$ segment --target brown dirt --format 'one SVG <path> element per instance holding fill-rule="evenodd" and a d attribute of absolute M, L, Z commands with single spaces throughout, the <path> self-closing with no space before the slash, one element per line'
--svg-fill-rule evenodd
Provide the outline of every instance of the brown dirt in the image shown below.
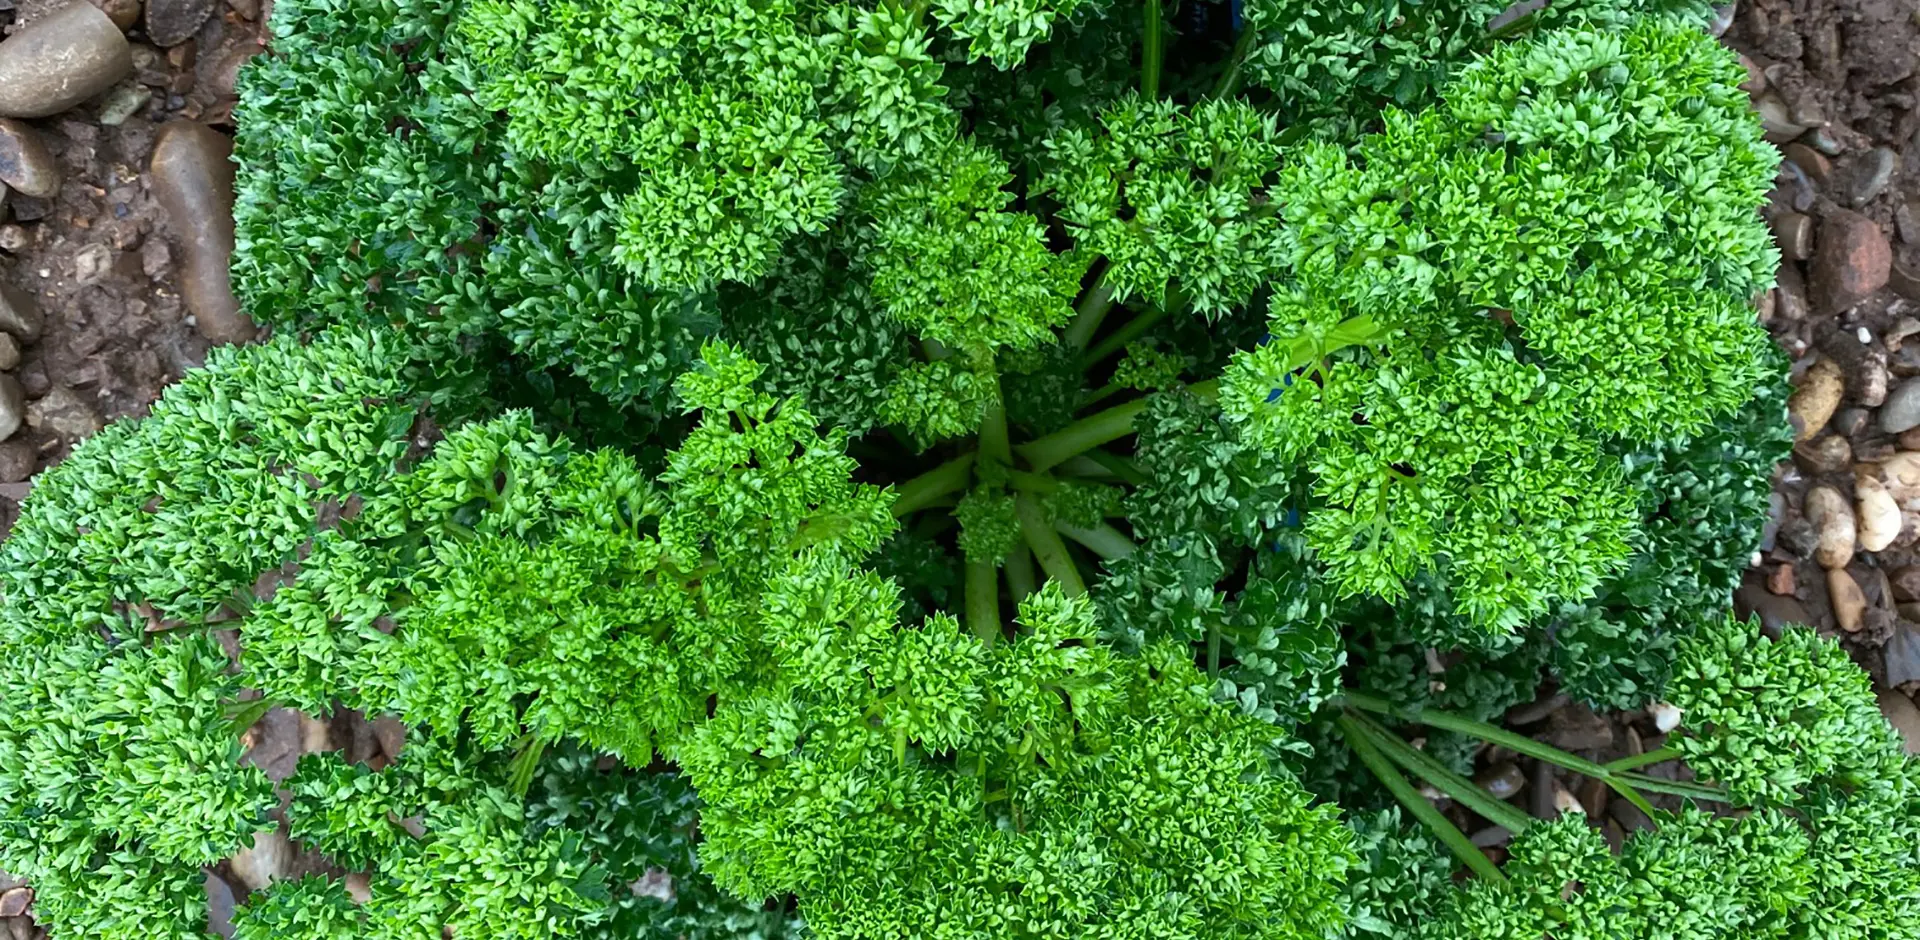
<path fill-rule="evenodd" d="M 1774 311 L 1769 326 L 1780 345 L 1794 356 L 1796 377 L 1822 357 L 1836 362 L 1845 374 L 1848 395 L 1824 431 L 1776 473 L 1777 536 L 1763 545 L 1764 557 L 1741 592 L 1741 607 L 1788 618 L 1801 613 L 1821 632 L 1840 635 L 1877 682 L 1897 684 L 1910 693 L 1920 686 L 1920 607 L 1899 604 L 1886 577 L 1920 562 L 1920 514 L 1907 512 L 1902 533 L 1886 551 L 1857 553 L 1847 570 L 1869 603 L 1856 633 L 1841 630 L 1830 596 L 1828 574 L 1813 559 L 1814 530 L 1802 514 L 1807 489 L 1816 484 L 1832 485 L 1852 499 L 1857 468 L 1920 444 L 1883 431 L 1878 420 L 1884 391 L 1920 374 L 1920 336 L 1904 342 L 1897 334 L 1920 327 L 1920 286 L 1910 276 L 1920 270 L 1920 36 L 1920 8 L 1904 0 L 1743 0 L 1726 39 L 1766 76 L 1761 95 L 1777 95 L 1797 123 L 1812 125 L 1797 141 L 1782 144 L 1789 160 L 1766 213 L 1771 221 L 1797 210 L 1815 220 L 1816 239 L 1834 237 L 1849 224 L 1848 210 L 1856 210 L 1876 225 L 1891 251 L 1891 283 L 1845 310 L 1821 304 L 1821 262 L 1785 259 L 1779 289 L 1762 308 Z M 1878 163 L 1894 168 L 1889 184 L 1865 201 L 1856 198 Z M 1875 251 L 1854 249 L 1848 259 L 1871 265 Z M 1836 465 L 1830 456 L 1850 452 L 1850 458 Z"/>
<path fill-rule="evenodd" d="M 146 104 L 116 127 L 100 123 L 101 99 L 59 115 L 29 122 L 40 134 L 64 170 L 64 183 L 55 198 L 35 200 L 11 193 L 0 215 L 0 279 L 33 295 L 48 321 L 42 338 L 26 345 L 16 374 L 32 401 L 67 388 L 82 405 L 107 420 L 142 414 L 167 384 L 204 359 L 207 344 L 193 330 L 179 297 L 175 268 L 180 256 L 164 213 L 149 192 L 145 176 L 157 126 L 169 120 L 198 120 L 224 128 L 231 122 L 231 79 L 219 73 L 230 52 L 262 36 L 257 1 L 226 0 L 191 39 L 166 50 L 149 44 L 138 22 L 129 33 L 137 72 L 123 84 L 151 95 Z M 60 460 L 76 441 L 44 427 L 25 429 L 0 447 L 0 467 L 32 462 L 38 470 Z M 8 34 L 63 0 L 0 0 L 0 33 Z M 0 479 L 0 538 L 10 529 L 25 485 Z"/>

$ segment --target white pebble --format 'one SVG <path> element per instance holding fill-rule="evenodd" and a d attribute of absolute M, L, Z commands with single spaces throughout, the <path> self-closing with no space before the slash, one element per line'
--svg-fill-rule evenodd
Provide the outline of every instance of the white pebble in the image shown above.
<path fill-rule="evenodd" d="M 1651 706 L 1649 710 L 1658 731 L 1662 733 L 1670 733 L 1680 724 L 1683 714 L 1680 708 L 1666 702 L 1659 702 Z"/>
<path fill-rule="evenodd" d="M 1869 345 L 1872 341 L 1872 335 L 1867 327 L 1863 326 L 1857 328 L 1857 337 L 1860 343 Z"/>
<path fill-rule="evenodd" d="M 41 278 L 50 278 L 52 273 L 50 269 L 44 268 L 41 268 L 38 273 Z"/>
<path fill-rule="evenodd" d="M 1756 549 L 1750 557 L 1750 567 L 1758 567 L 1763 563 L 1764 559 L 1762 553 Z"/>
<path fill-rule="evenodd" d="M 1563 786 L 1556 782 L 1553 797 L 1554 805 L 1556 810 L 1563 814 L 1574 814 L 1585 815 L 1585 808 L 1574 795 Z"/>

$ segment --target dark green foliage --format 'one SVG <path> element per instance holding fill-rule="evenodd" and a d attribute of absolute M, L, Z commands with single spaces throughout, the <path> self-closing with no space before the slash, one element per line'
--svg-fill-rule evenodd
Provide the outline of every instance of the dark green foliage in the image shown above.
<path fill-rule="evenodd" d="M 1394 940 L 1413 934 L 1447 898 L 1453 886 L 1450 871 L 1443 849 L 1424 831 L 1404 823 L 1397 808 L 1352 816 L 1348 825 L 1356 832 L 1358 861 L 1350 877 L 1347 900 L 1350 910 L 1349 935 L 1358 938 L 1376 937 Z"/>

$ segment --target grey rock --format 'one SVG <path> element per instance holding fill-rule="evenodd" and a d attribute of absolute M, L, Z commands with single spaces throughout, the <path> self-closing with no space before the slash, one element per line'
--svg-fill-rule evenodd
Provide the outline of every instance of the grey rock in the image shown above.
<path fill-rule="evenodd" d="M 223 938 L 232 938 L 234 930 L 233 919 L 237 900 L 232 886 L 211 871 L 205 873 L 204 888 L 207 898 L 207 931 Z"/>
<path fill-rule="evenodd" d="M 1796 212 L 1781 213 L 1772 221 L 1772 228 L 1775 239 L 1783 255 L 1790 260 L 1803 261 L 1812 257 L 1814 242 L 1814 222 L 1809 216 Z"/>
<path fill-rule="evenodd" d="M 0 374 L 0 440 L 4 440 L 13 436 L 25 422 L 27 414 L 27 405 L 24 391 L 19 383 L 13 376 Z"/>
<path fill-rule="evenodd" d="M 1854 208 L 1862 207 L 1886 190 L 1892 180 L 1898 164 L 1898 157 L 1891 149 L 1879 147 L 1858 155 L 1846 161 L 1843 173 L 1844 192 L 1848 202 Z"/>
<path fill-rule="evenodd" d="M 1920 755 L 1920 707 L 1906 694 L 1891 689 L 1881 688 L 1876 690 L 1876 696 L 1881 713 L 1900 735 L 1907 755 Z"/>
<path fill-rule="evenodd" d="M 1612 744 L 1614 738 L 1613 729 L 1607 721 L 1582 704 L 1575 702 L 1555 712 L 1550 718 L 1547 737 L 1552 744 L 1565 750 L 1576 751 L 1600 750 Z"/>
<path fill-rule="evenodd" d="M 18 340 L 9 333 L 0 332 L 0 371 L 10 371 L 16 368 L 20 363 L 22 356 L 21 346 Z"/>
<path fill-rule="evenodd" d="M 139 20 L 142 9 L 141 0 L 92 0 L 96 6 L 100 7 L 114 23 L 123 32 L 133 27 Z"/>
<path fill-rule="evenodd" d="M 1792 141 L 1807 130 L 1807 125 L 1795 123 L 1790 116 L 1789 109 L 1785 101 L 1773 92 L 1769 91 L 1761 96 L 1755 103 L 1756 108 L 1762 121 L 1766 139 L 1777 144 L 1782 144 Z"/>
<path fill-rule="evenodd" d="M 1911 428 L 1920 427 L 1920 378 L 1906 380 L 1892 390 L 1879 412 L 1880 426 L 1887 433 L 1898 434 Z"/>
<path fill-rule="evenodd" d="M 1713 37 L 1718 38 L 1724 35 L 1734 22 L 1737 11 L 1737 3 L 1731 2 L 1715 7 L 1713 16 L 1708 25 L 1708 31 Z"/>
<path fill-rule="evenodd" d="M 0 443 L 0 483 L 21 483 L 29 479 L 37 468 L 38 456 L 36 449 L 25 439 L 16 439 Z"/>
<path fill-rule="evenodd" d="M 1907 619 L 1897 622 L 1883 649 L 1887 683 L 1897 689 L 1911 683 L 1920 683 L 1920 626 Z M 1902 603 L 1901 609 L 1911 605 Z"/>
<path fill-rule="evenodd" d="M 1475 783 L 1484 789 L 1497 799 L 1505 800 L 1519 793 L 1526 783 L 1525 774 L 1512 762 L 1504 762 L 1483 772 L 1475 778 Z"/>
<path fill-rule="evenodd" d="M 99 282 L 109 273 L 113 263 L 113 254 L 110 248 L 103 244 L 94 244 L 83 247 L 74 254 L 75 280 L 82 285 L 89 285 Z"/>
<path fill-rule="evenodd" d="M 18 917 L 26 913 L 33 900 L 33 890 L 26 886 L 17 886 L 0 894 L 0 916 L 9 918 Z"/>
<path fill-rule="evenodd" d="M 45 430 L 58 435 L 72 442 L 78 442 L 96 433 L 104 426 L 102 418 L 94 407 L 73 390 L 64 386 L 55 386 L 43 397 L 31 403 L 27 409 L 27 423 L 37 430 Z"/>
<path fill-rule="evenodd" d="M 107 90 L 132 72 L 130 49 L 123 32 L 106 13 L 84 0 L 75 1 L 34 21 L 0 44 L 0 116 L 31 118 L 57 114 Z"/>
<path fill-rule="evenodd" d="M 8 284 L 0 283 L 0 330 L 12 335 L 22 341 L 31 342 L 39 338 L 44 326 L 44 318 L 33 298 L 25 292 Z"/>
<path fill-rule="evenodd" d="M 1756 583 L 1744 584 L 1734 594 L 1734 604 L 1736 612 L 1740 617 L 1759 615 L 1763 632 L 1772 637 L 1778 637 L 1788 626 L 1808 624 L 1811 618 L 1805 606 L 1794 598 L 1775 595 L 1765 589 L 1764 585 Z"/>
<path fill-rule="evenodd" d="M 0 117 L 0 180 L 14 191 L 29 197 L 52 197 L 58 193 L 62 180 L 60 167 L 35 130 L 24 122 Z"/>
<path fill-rule="evenodd" d="M 214 0 L 147 0 L 145 13 L 146 31 L 153 44 L 163 47 L 178 46 L 194 36 L 215 10 Z"/>
<path fill-rule="evenodd" d="M 180 270 L 182 295 L 200 333 L 212 343 L 242 343 L 253 339 L 258 329 L 242 311 L 232 290 L 229 266 L 234 247 L 232 142 L 222 134 L 197 123 L 176 121 L 165 124 L 157 135 L 150 166 L 152 190 L 168 214 L 170 225 L 186 259 Z"/>
<path fill-rule="evenodd" d="M 242 763 L 260 767 L 268 778 L 277 783 L 291 776 L 301 755 L 301 731 L 298 713 L 286 708 L 272 708 L 246 730 L 241 739 L 244 749 Z"/>

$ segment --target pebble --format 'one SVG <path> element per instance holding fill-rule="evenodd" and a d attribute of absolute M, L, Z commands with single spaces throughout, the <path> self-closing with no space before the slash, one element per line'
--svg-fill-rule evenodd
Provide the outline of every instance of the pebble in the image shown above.
<path fill-rule="evenodd" d="M 1853 461 L 1852 449 L 1846 437 L 1834 433 L 1794 445 L 1793 455 L 1805 470 L 1813 474 L 1837 473 L 1849 467 Z"/>
<path fill-rule="evenodd" d="M 1503 827 L 1495 825 L 1475 831 L 1470 837 L 1473 844 L 1480 848 L 1493 848 L 1507 845 L 1511 842 L 1512 833 Z M 636 896 L 642 895 L 649 886 L 644 884 L 645 878 L 634 881 L 628 888 Z"/>
<path fill-rule="evenodd" d="M 142 9 L 141 0 L 92 0 L 122 32 L 132 28 L 139 20 Z"/>
<path fill-rule="evenodd" d="M 207 931 L 216 936 L 230 938 L 234 933 L 232 921 L 235 913 L 236 900 L 233 888 L 222 878 L 210 871 L 206 871 L 203 885 L 207 899 Z"/>
<path fill-rule="evenodd" d="M 0 371 L 11 371 L 19 365 L 22 357 L 22 351 L 18 340 L 8 333 L 0 333 Z"/>
<path fill-rule="evenodd" d="M 231 98 L 235 96 L 240 69 L 250 60 L 265 50 L 258 42 L 244 42 L 227 51 L 208 74 L 206 89 L 216 98 Z"/>
<path fill-rule="evenodd" d="M 186 259 L 180 271 L 181 291 L 199 332 L 212 343 L 243 343 L 255 337 L 257 328 L 242 311 L 232 291 L 229 264 L 234 245 L 233 200 L 234 169 L 230 159 L 232 142 L 220 133 L 194 122 L 174 121 L 163 125 L 157 136 L 150 166 L 152 190 L 169 215 L 170 224 Z"/>
<path fill-rule="evenodd" d="M 1767 88 L 1767 80 L 1763 70 L 1750 58 L 1743 54 L 1739 54 L 1739 60 L 1746 72 L 1747 78 L 1738 87 L 1752 96 L 1762 93 Z"/>
<path fill-rule="evenodd" d="M 111 127 L 120 125 L 143 109 L 151 101 L 152 91 L 136 83 L 124 83 L 115 88 L 102 105 L 98 115 L 99 124 Z"/>
<path fill-rule="evenodd" d="M 1851 509 L 1846 499 L 1834 487 L 1822 485 L 1812 488 L 1807 495 L 1804 513 L 1807 519 L 1815 528 L 1817 536 L 1815 558 L 1821 566 L 1830 570 L 1843 568 L 1851 561 L 1857 539 L 1856 523 Z"/>
<path fill-rule="evenodd" d="M 1708 31 L 1711 36 L 1718 38 L 1724 35 L 1733 24 L 1737 11 L 1737 3 L 1731 2 L 1715 7 L 1713 16 L 1708 25 Z"/>
<path fill-rule="evenodd" d="M 10 375 L 0 374 L 0 440 L 4 440 L 13 436 L 25 422 L 27 405 L 24 391 L 17 379 Z"/>
<path fill-rule="evenodd" d="M 146 31 L 150 40 L 162 48 L 179 46 L 193 37 L 214 12 L 215 0 L 147 0 L 145 13 Z"/>
<path fill-rule="evenodd" d="M 52 197 L 58 193 L 62 180 L 61 168 L 35 130 L 24 122 L 0 117 L 0 180 L 12 190 L 28 197 Z"/>
<path fill-rule="evenodd" d="M 34 241 L 33 235 L 22 225 L 8 223 L 0 226 L 0 251 L 16 254 L 21 253 L 32 245 Z"/>
<path fill-rule="evenodd" d="M 1611 745 L 1614 739 L 1612 725 L 1584 705 L 1576 702 L 1556 711 L 1550 718 L 1547 736 L 1550 743 L 1565 750 L 1576 751 L 1601 750 Z"/>
<path fill-rule="evenodd" d="M 1835 315 L 1862 301 L 1887 284 L 1891 262 L 1890 245 L 1878 225 L 1864 215 L 1847 210 L 1837 210 L 1822 222 L 1810 277 L 1813 304 L 1820 315 Z"/>
<path fill-rule="evenodd" d="M 1818 434 L 1830 421 L 1843 397 L 1845 390 L 1843 374 L 1839 366 L 1830 360 L 1822 358 L 1809 367 L 1788 400 L 1788 410 L 1796 441 L 1806 441 Z M 1915 391 L 1915 424 L 1920 424 L 1920 391 Z"/>
<path fill-rule="evenodd" d="M 1909 565 L 1894 570 L 1889 577 L 1891 592 L 1897 602 L 1911 602 L 1920 601 L 1920 565 Z"/>
<path fill-rule="evenodd" d="M 1806 287 L 1797 265 L 1788 264 L 1781 266 L 1776 276 L 1776 309 L 1781 316 L 1792 321 L 1798 321 L 1806 319 L 1808 315 L 1808 308 Z"/>
<path fill-rule="evenodd" d="M 17 439 L 0 443 L 0 483 L 21 483 L 30 478 L 37 468 L 39 456 L 36 448 L 25 439 Z"/>
<path fill-rule="evenodd" d="M 1895 231 L 1901 241 L 1907 244 L 1920 244 L 1920 205 L 1914 196 L 1899 201 L 1896 205 L 1894 216 Z"/>
<path fill-rule="evenodd" d="M 1851 391 L 1856 402 L 1867 408 L 1877 408 L 1883 405 L 1889 393 L 1890 378 L 1884 355 L 1878 349 L 1870 349 L 1854 369 L 1854 382 Z M 1870 335 L 1863 326 L 1859 334 L 1863 345 L 1872 346 Z"/>
<path fill-rule="evenodd" d="M 1757 615 L 1761 620 L 1763 631 L 1768 636 L 1777 637 L 1789 626 L 1809 623 L 1811 618 L 1804 605 L 1794 598 L 1778 596 L 1754 586 L 1743 585 L 1734 595 L 1736 612 L 1742 617 Z"/>
<path fill-rule="evenodd" d="M 370 902 L 372 897 L 370 881 L 370 877 L 364 872 L 348 872 L 342 879 L 344 888 L 353 902 L 362 905 Z"/>
<path fill-rule="evenodd" d="M 121 28 L 103 11 L 84 0 L 74 0 L 62 8 L 36 19 L 0 44 L 0 116 L 25 118 L 44 117 L 64 111 L 110 88 L 132 71 L 130 48 Z"/>
<path fill-rule="evenodd" d="M 33 892 L 30 887 L 22 886 L 17 886 L 0 893 L 0 917 L 13 918 L 25 914 L 33 899 Z"/>
<path fill-rule="evenodd" d="M 1885 191 L 1892 180 L 1899 160 L 1891 149 L 1878 147 L 1847 160 L 1842 171 L 1842 186 L 1849 204 L 1856 209 L 1864 206 Z"/>
<path fill-rule="evenodd" d="M 105 278 L 113 265 L 113 253 L 108 246 L 101 244 L 94 244 L 83 247 L 75 253 L 74 260 L 75 281 L 82 285 L 91 285 Z"/>
<path fill-rule="evenodd" d="M 1856 476 L 1855 492 L 1859 547 L 1866 552 L 1881 552 L 1892 544 L 1902 528 L 1901 509 L 1887 489 L 1876 477 L 1866 474 Z"/>
<path fill-rule="evenodd" d="M 0 283 L 0 330 L 12 334 L 16 338 L 30 343 L 40 338 L 40 331 L 46 324 L 46 318 L 40 314 L 40 307 L 28 293 L 10 284 Z"/>
<path fill-rule="evenodd" d="M 1827 577 L 1829 594 L 1836 620 L 1841 629 L 1849 633 L 1857 632 L 1862 628 L 1867 605 L 1865 595 L 1857 581 L 1843 568 L 1837 568 L 1829 571 Z"/>
<path fill-rule="evenodd" d="M 1762 122 L 1765 137 L 1768 141 L 1778 144 L 1784 144 L 1797 138 L 1807 130 L 1806 126 L 1794 123 L 1791 118 L 1787 104 L 1776 92 L 1769 91 L 1762 94 L 1754 103 Z"/>
<path fill-rule="evenodd" d="M 1795 569 L 1791 563 L 1782 563 L 1771 570 L 1768 575 L 1767 588 L 1772 594 L 1780 596 L 1793 596 L 1797 590 L 1797 585 Z"/>
<path fill-rule="evenodd" d="M 1683 716 L 1682 710 L 1668 702 L 1659 702 L 1649 707 L 1649 712 L 1657 730 L 1663 734 L 1669 733 L 1679 726 Z"/>
<path fill-rule="evenodd" d="M 1920 452 L 1903 451 L 1878 462 L 1871 469 L 1872 474 L 1887 490 L 1903 510 L 1920 511 Z"/>
<path fill-rule="evenodd" d="M 1483 772 L 1475 778 L 1475 783 L 1499 800 L 1506 800 L 1520 792 L 1525 785 L 1525 776 L 1517 766 L 1510 762 L 1504 762 Z"/>
<path fill-rule="evenodd" d="M 64 386 L 54 386 L 46 395 L 27 406 L 27 423 L 36 430 L 45 429 L 72 442 L 83 440 L 100 430 L 104 425 L 100 414 L 77 393 Z"/>
<path fill-rule="evenodd" d="M 1786 145 L 1781 149 L 1785 159 L 1795 164 L 1812 183 L 1824 185 L 1832 174 L 1832 163 L 1828 157 L 1803 143 L 1795 142 Z"/>
<path fill-rule="evenodd" d="M 293 853 L 292 847 L 286 835 L 277 829 L 255 834 L 251 844 L 236 851 L 230 859 L 230 869 L 243 885 L 252 890 L 262 890 L 273 881 L 284 875 Z"/>
<path fill-rule="evenodd" d="M 1579 800 L 1563 785 L 1556 782 L 1553 798 L 1554 808 L 1561 814 L 1572 814 L 1585 815 L 1586 810 Z"/>
<path fill-rule="evenodd" d="M 1898 434 L 1920 426 L 1920 377 L 1904 381 L 1889 394 L 1879 413 L 1879 423 L 1883 431 L 1890 434 Z"/>
<path fill-rule="evenodd" d="M 1920 707 L 1908 696 L 1893 689 L 1877 688 L 1876 697 L 1881 713 L 1900 735 L 1907 755 L 1920 755 Z"/>
<path fill-rule="evenodd" d="M 1814 238 L 1814 222 L 1809 216 L 1796 212 L 1787 212 L 1776 216 L 1772 224 L 1772 230 L 1781 252 L 1790 260 L 1803 261 L 1812 257 Z"/>

